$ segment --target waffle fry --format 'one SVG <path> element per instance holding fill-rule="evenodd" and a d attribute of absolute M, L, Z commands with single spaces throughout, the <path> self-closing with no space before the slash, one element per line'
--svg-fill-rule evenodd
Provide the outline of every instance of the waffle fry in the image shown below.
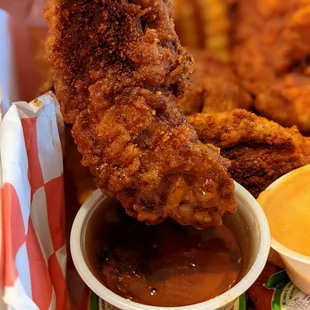
<path fill-rule="evenodd" d="M 181 40 L 184 45 L 191 48 L 202 48 L 207 49 L 212 56 L 224 62 L 228 62 L 230 59 L 230 31 L 231 27 L 230 16 L 230 12 L 231 2 L 227 0 L 174 0 L 176 29 Z"/>
<path fill-rule="evenodd" d="M 197 0 L 174 0 L 176 30 L 183 44 L 188 47 L 199 48 L 203 47 L 203 42 L 202 37 L 200 31 L 197 31 L 198 24 L 195 18 L 196 12 L 193 3 Z"/>

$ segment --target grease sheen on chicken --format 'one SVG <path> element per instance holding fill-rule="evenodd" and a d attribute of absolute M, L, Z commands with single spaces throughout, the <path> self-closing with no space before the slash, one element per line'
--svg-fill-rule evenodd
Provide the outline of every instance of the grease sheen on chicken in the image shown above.
<path fill-rule="evenodd" d="M 171 1 L 165 0 L 94 0 L 90 1 L 74 0 L 49 0 L 46 15 L 51 33 L 48 44 L 49 58 L 55 69 L 55 90 L 61 104 L 65 121 L 73 124 L 73 136 L 83 157 L 83 162 L 97 178 L 97 184 L 104 193 L 119 198 L 128 214 L 149 224 L 157 224 L 170 217 L 181 224 L 202 228 L 212 225 L 220 225 L 224 214 L 235 211 L 234 184 L 227 171 L 230 162 L 220 156 L 218 149 L 201 143 L 192 127 L 187 122 L 177 108 L 177 98 L 182 97 L 187 81 L 187 76 L 192 70 L 192 59 L 180 45 L 174 27 Z"/>

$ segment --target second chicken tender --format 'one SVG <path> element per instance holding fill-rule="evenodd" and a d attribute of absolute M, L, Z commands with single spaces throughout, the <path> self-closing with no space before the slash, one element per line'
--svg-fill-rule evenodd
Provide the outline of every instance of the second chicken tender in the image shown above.
<path fill-rule="evenodd" d="M 252 107 L 252 98 L 242 87 L 237 77 L 234 73 L 230 65 L 217 60 L 206 51 L 204 50 L 191 51 L 195 59 L 194 72 L 191 77 L 191 84 L 183 99 L 179 102 L 182 112 L 186 115 L 190 115 L 196 113 L 213 113 L 230 111 L 239 108 L 250 110 Z"/>
<path fill-rule="evenodd" d="M 310 67 L 309 63 L 310 47 L 309 29 L 310 25 L 310 0 L 288 0 L 284 1 L 278 0 L 239 0 L 234 25 L 233 59 L 236 71 L 239 76 L 244 87 L 256 97 L 255 108 L 260 114 L 279 123 L 284 126 L 291 126 L 296 125 L 302 132 L 310 132 Z"/>
<path fill-rule="evenodd" d="M 290 128 L 285 128 L 273 122 L 261 117 L 247 111 L 240 109 L 230 112 L 211 114 L 198 114 L 188 117 L 188 120 L 196 130 L 201 141 L 205 143 L 211 143 L 220 148 L 222 155 L 231 161 L 231 165 L 229 171 L 234 179 L 241 184 L 247 189 L 256 197 L 273 182 L 283 175 L 297 168 L 310 163 L 310 138 L 303 137 L 299 132 L 296 127 Z"/>

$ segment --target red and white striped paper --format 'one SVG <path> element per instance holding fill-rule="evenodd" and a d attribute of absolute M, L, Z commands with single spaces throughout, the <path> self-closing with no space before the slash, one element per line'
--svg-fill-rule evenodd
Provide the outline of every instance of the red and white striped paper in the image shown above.
<path fill-rule="evenodd" d="M 0 289 L 3 295 L 4 309 L 28 310 L 37 309 L 41 310 L 66 309 L 66 258 L 64 189 L 63 184 L 63 164 L 62 149 L 57 122 L 58 103 L 54 93 L 50 92 L 29 103 L 19 102 L 11 105 L 8 111 L 2 119 L 0 129 L 0 143 L 2 178 L 1 183 L 0 218 L 0 281 Z M 62 121 L 58 120 L 60 126 Z"/>

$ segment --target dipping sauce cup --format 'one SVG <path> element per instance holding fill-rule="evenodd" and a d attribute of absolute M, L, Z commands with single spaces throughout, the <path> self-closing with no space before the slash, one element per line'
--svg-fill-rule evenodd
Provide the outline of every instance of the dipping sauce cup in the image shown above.
<path fill-rule="evenodd" d="M 70 238 L 72 259 L 81 277 L 91 290 L 107 303 L 108 306 L 113 306 L 117 309 L 126 310 L 137 310 L 141 309 L 154 310 L 228 310 L 233 309 L 235 301 L 254 283 L 262 271 L 266 263 L 270 247 L 270 235 L 268 223 L 264 213 L 259 204 L 251 194 L 239 184 L 235 183 L 235 194 L 237 205 L 237 213 L 224 217 L 224 223 L 232 231 L 247 259 L 247 267 L 244 272 L 242 278 L 234 286 L 224 293 L 212 299 L 194 305 L 175 307 L 158 307 L 141 304 L 122 297 L 109 290 L 98 278 L 98 274 L 93 271 L 99 266 L 91 266 L 86 249 L 86 239 L 87 233 L 90 229 L 94 229 L 92 223 L 98 222 L 98 219 L 94 221 L 99 208 L 108 208 L 113 210 L 113 200 L 102 194 L 100 190 L 95 191 L 88 199 L 78 212 L 73 225 Z"/>
<path fill-rule="evenodd" d="M 310 257 L 299 253 L 290 249 L 274 238 L 271 231 L 271 248 L 279 254 L 285 266 L 287 273 L 291 280 L 300 290 L 309 295 L 310 295 Z M 291 172 L 283 176 L 270 185 L 260 196 L 258 199 L 261 203 L 264 210 L 266 198 L 268 199 L 274 197 L 272 196 L 281 194 L 281 190 L 285 191 L 286 196 L 290 194 L 289 190 L 293 184 L 303 195 L 310 197 L 310 165 L 307 165 Z M 310 206 L 305 201 L 303 207 L 305 208 L 306 216 L 310 217 Z M 305 239 L 309 241 L 303 246 L 310 248 L 310 235 L 305 235 Z M 292 212 L 294 212 L 296 216 L 303 217 L 292 205 Z M 284 205 L 269 205 L 272 208 L 279 208 L 280 212 Z M 284 227 L 282 228 L 283 233 L 291 234 L 294 233 Z M 291 198 L 298 202 L 298 195 L 290 195 Z M 302 181 L 302 186 L 294 184 L 295 180 Z M 287 221 L 292 221 L 292 218 L 287 217 Z M 287 202 L 284 198 L 283 204 Z M 301 227 L 302 222 L 300 224 Z"/>

